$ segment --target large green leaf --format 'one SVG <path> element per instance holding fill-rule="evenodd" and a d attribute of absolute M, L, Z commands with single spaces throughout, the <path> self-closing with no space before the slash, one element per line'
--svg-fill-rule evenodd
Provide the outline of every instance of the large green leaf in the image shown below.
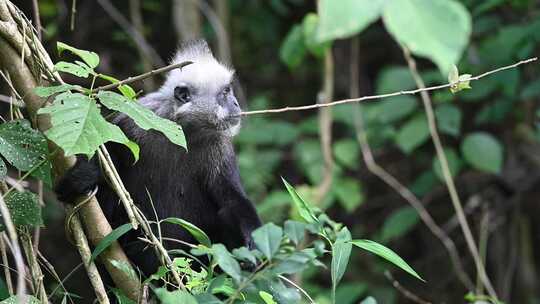
<path fill-rule="evenodd" d="M 180 226 L 187 230 L 199 243 L 207 247 L 211 247 L 212 246 L 210 238 L 207 235 L 203 230 L 189 222 L 179 218 L 168 218 L 163 220 L 163 222 L 165 222 L 175 224 Z"/>
<path fill-rule="evenodd" d="M 112 124 L 106 121 L 101 114 L 96 102 L 88 96 L 77 93 L 72 93 L 66 92 L 57 96 L 53 104 L 38 111 L 38 114 L 51 114 L 52 127 L 45 132 L 48 138 L 54 142 L 64 150 L 65 155 L 86 154 L 89 158 L 93 155 L 100 145 L 110 141 L 121 143 L 129 147 L 138 159 L 138 146 L 129 140 L 118 126 Z"/>
<path fill-rule="evenodd" d="M 92 69 L 98 66 L 99 64 L 99 57 L 96 53 L 89 51 L 77 49 L 78 48 L 73 47 L 61 42 L 57 42 L 57 49 L 60 54 L 65 50 L 69 51 L 78 56 Z"/>
<path fill-rule="evenodd" d="M 267 257 L 270 261 L 274 255 L 278 250 L 280 245 L 283 234 L 282 228 L 272 223 L 268 223 L 252 232 L 252 236 L 255 244 L 258 249 Z"/>
<path fill-rule="evenodd" d="M 503 161 L 503 147 L 496 138 L 489 134 L 484 132 L 477 132 L 467 136 L 461 144 L 461 151 L 466 161 L 475 168 L 480 170 L 492 173 L 499 173 L 501 169 Z"/>
<path fill-rule="evenodd" d="M 319 223 L 319 221 L 315 214 L 313 210 L 304 200 L 297 192 L 286 180 L 282 178 L 282 180 L 286 187 L 300 215 L 306 222 L 311 223 Z"/>
<path fill-rule="evenodd" d="M 344 177 L 338 180 L 334 187 L 334 191 L 339 201 L 344 208 L 349 212 L 353 211 L 364 202 L 364 195 L 362 190 L 361 185 L 358 179 Z"/>
<path fill-rule="evenodd" d="M 387 2 L 383 12 L 383 21 L 388 31 L 401 43 L 411 50 L 413 54 L 431 59 L 439 68 L 443 75 L 447 75 L 450 67 L 458 62 L 469 40 L 471 32 L 471 18 L 465 7 L 457 1 L 453 0 L 394 0 Z"/>
<path fill-rule="evenodd" d="M 308 225 L 304 223 L 291 220 L 287 220 L 284 224 L 284 231 L 288 238 L 297 245 L 304 239 L 306 230 Z"/>
<path fill-rule="evenodd" d="M 158 288 L 153 291 L 159 299 L 161 304 L 176 304 L 180 303 L 185 304 L 198 304 L 197 299 L 187 291 L 179 290 L 170 291 L 165 288 Z"/>
<path fill-rule="evenodd" d="M 385 0 L 320 0 L 319 7 L 320 20 L 317 37 L 320 42 L 350 37 L 360 32 L 380 17 Z"/>
<path fill-rule="evenodd" d="M 32 171 L 31 175 L 41 180 L 48 186 L 52 186 L 51 168 L 51 164 L 48 159 L 49 152 L 46 138 L 42 133 L 31 128 L 30 123 L 26 120 L 14 120 L 0 125 L 0 153 L 8 162 L 19 170 L 24 171 Z"/>
<path fill-rule="evenodd" d="M 396 135 L 396 142 L 400 149 L 404 152 L 408 154 L 415 150 L 419 146 L 423 144 L 429 137 L 429 130 L 427 121 L 425 115 L 417 115 L 411 119 L 403 125 Z"/>
<path fill-rule="evenodd" d="M 186 140 L 181 126 L 174 122 L 160 117 L 150 110 L 139 104 L 119 94 L 108 91 L 100 91 L 97 95 L 101 103 L 110 109 L 124 113 L 130 117 L 139 127 L 145 130 L 153 129 L 160 132 L 168 138 L 173 143 L 182 147 L 187 148 Z"/>
<path fill-rule="evenodd" d="M 212 253 L 217 263 L 222 270 L 238 282 L 240 282 L 242 278 L 241 271 L 239 263 L 235 260 L 231 254 L 224 245 L 220 244 L 214 244 L 212 247 Z"/>
<path fill-rule="evenodd" d="M 24 303 L 23 297 L 21 297 L 14 295 L 0 302 L 0 304 L 39 304 L 43 303 L 33 296 L 28 295 L 24 296 L 25 297 L 27 301 L 25 302 Z"/>
<path fill-rule="evenodd" d="M 11 191 L 5 198 L 6 204 L 10 212 L 13 223 L 16 227 L 26 226 L 35 227 L 43 226 L 43 222 L 41 208 L 36 194 L 27 191 L 23 192 Z M 5 228 L 2 219 L 1 230 Z"/>
<path fill-rule="evenodd" d="M 392 263 L 410 274 L 415 277 L 423 281 L 423 280 L 407 263 L 392 250 L 378 243 L 374 242 L 370 240 L 354 240 L 349 242 L 360 248 L 370 252 Z"/>
<path fill-rule="evenodd" d="M 87 78 L 90 75 L 91 71 L 87 68 L 84 66 L 68 62 L 60 61 L 54 65 L 55 70 L 62 72 L 71 74 L 75 76 L 83 78 Z"/>
<path fill-rule="evenodd" d="M 291 69 L 298 67 L 302 62 L 306 54 L 306 47 L 304 37 L 304 31 L 301 25 L 298 24 L 293 26 L 287 35 L 280 49 L 280 59 Z"/>
<path fill-rule="evenodd" d="M 385 221 L 382 230 L 381 234 L 381 238 L 382 242 L 387 242 L 391 240 L 396 239 L 404 235 L 412 229 L 419 222 L 419 218 L 418 214 L 414 208 L 410 207 L 402 207 L 393 212 Z"/>
<path fill-rule="evenodd" d="M 350 243 L 351 239 L 351 235 L 347 227 L 343 227 L 337 234 L 337 238 L 335 242 L 332 246 L 331 276 L 332 282 L 332 297 L 335 301 L 335 296 L 336 288 L 339 282 L 343 276 L 347 267 L 352 249 L 352 245 Z"/>
<path fill-rule="evenodd" d="M 35 87 L 34 91 L 38 96 L 43 97 L 48 97 L 55 94 L 60 93 L 71 90 L 78 89 L 83 89 L 79 86 L 68 84 L 62 84 L 60 85 L 55 86 L 39 87 Z"/>
<path fill-rule="evenodd" d="M 94 250 L 91 256 L 89 263 L 90 263 L 95 260 L 96 257 L 109 247 L 112 243 L 131 230 L 132 230 L 133 226 L 132 227 L 131 223 L 126 223 L 116 228 L 103 238 L 98 244 Z"/>
<path fill-rule="evenodd" d="M 447 104 L 442 104 L 435 109 L 435 113 L 437 121 L 438 129 L 442 132 L 454 136 L 458 136 L 460 132 L 462 116 L 460 109 L 453 105 Z"/>

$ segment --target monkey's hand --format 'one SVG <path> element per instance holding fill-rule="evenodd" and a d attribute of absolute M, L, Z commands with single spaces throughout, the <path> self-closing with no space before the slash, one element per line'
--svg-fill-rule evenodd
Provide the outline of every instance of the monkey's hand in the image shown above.
<path fill-rule="evenodd" d="M 94 190 L 100 177 L 100 170 L 96 160 L 94 159 L 88 160 L 83 157 L 77 157 L 77 163 L 69 170 L 55 187 L 55 191 L 59 200 L 63 202 L 70 203 L 74 202 L 79 196 L 85 195 Z"/>

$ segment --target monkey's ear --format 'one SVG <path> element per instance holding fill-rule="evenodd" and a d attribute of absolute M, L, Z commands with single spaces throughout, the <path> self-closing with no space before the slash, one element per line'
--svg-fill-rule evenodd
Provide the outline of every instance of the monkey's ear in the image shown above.
<path fill-rule="evenodd" d="M 204 58 L 213 57 L 213 55 L 209 47 L 207 42 L 203 39 L 193 39 L 195 40 L 190 40 L 186 42 L 182 43 L 173 60 L 173 63 L 177 63 L 185 61 L 195 61 L 198 59 Z"/>

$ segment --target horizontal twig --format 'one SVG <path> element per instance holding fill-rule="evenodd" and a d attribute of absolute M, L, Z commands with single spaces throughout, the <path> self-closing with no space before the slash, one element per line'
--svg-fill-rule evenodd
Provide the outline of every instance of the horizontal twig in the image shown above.
<path fill-rule="evenodd" d="M 458 84 L 463 81 L 454 82 L 430 87 L 422 89 L 409 90 L 377 95 L 363 96 L 364 97 L 346 99 L 325 103 L 320 103 L 303 106 L 287 107 L 282 108 L 248 111 L 243 112 L 239 115 L 245 116 L 249 115 L 273 113 L 277 113 L 308 110 L 334 106 L 344 104 L 354 103 L 369 100 L 380 99 L 404 95 L 412 95 L 424 92 L 438 90 L 451 87 Z M 476 81 L 489 75 L 509 69 L 515 68 L 521 65 L 530 63 L 536 61 L 538 57 L 534 57 L 514 63 L 514 64 L 498 68 L 470 78 L 467 81 Z"/>
<path fill-rule="evenodd" d="M 124 85 L 143 80 L 150 77 L 163 73 L 170 71 L 177 68 L 182 68 L 193 63 L 194 62 L 187 61 L 186 62 L 176 63 L 160 68 L 141 74 L 136 76 L 130 77 L 121 81 L 107 85 L 96 88 L 92 90 L 92 93 L 95 93 L 99 91 L 108 90 L 114 89 L 120 86 Z"/>

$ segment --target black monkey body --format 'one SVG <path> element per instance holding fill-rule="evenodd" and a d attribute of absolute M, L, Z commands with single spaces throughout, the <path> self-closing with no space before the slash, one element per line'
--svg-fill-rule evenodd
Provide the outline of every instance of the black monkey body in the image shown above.
<path fill-rule="evenodd" d="M 138 101 L 162 117 L 177 121 L 182 125 L 188 144 L 188 151 L 172 143 L 163 135 L 155 131 L 145 131 L 136 126 L 134 122 L 122 113 L 114 121 L 140 148 L 140 160 L 135 163 L 130 151 L 120 144 L 107 144 L 108 149 L 122 179 L 133 200 L 150 222 L 171 217 L 177 217 L 189 221 L 205 231 L 214 243 L 222 243 L 231 248 L 245 245 L 252 246 L 251 232 L 262 225 L 253 205 L 246 196 L 241 183 L 233 147 L 231 140 L 239 128 L 239 106 L 230 88 L 233 72 L 216 62 L 204 42 L 199 41 L 185 46 L 176 57 L 175 62 L 189 60 L 195 62 L 183 71 L 172 72 L 161 89 L 142 98 Z M 108 219 L 114 227 L 127 223 L 128 219 L 116 193 L 112 190 L 101 173 L 98 163 L 95 159 L 87 161 L 80 157 L 76 165 L 66 175 L 56 188 L 61 200 L 68 201 L 99 186 L 97 197 Z M 132 232 L 121 239 L 121 243 L 131 261 L 148 276 L 157 269 L 158 261 L 152 248 L 138 239 L 140 232 Z M 180 227 L 172 224 L 161 223 L 162 237 L 196 243 L 191 235 Z M 178 242 L 164 240 L 166 249 L 182 248 Z M 215 79 L 217 83 L 205 83 Z"/>

